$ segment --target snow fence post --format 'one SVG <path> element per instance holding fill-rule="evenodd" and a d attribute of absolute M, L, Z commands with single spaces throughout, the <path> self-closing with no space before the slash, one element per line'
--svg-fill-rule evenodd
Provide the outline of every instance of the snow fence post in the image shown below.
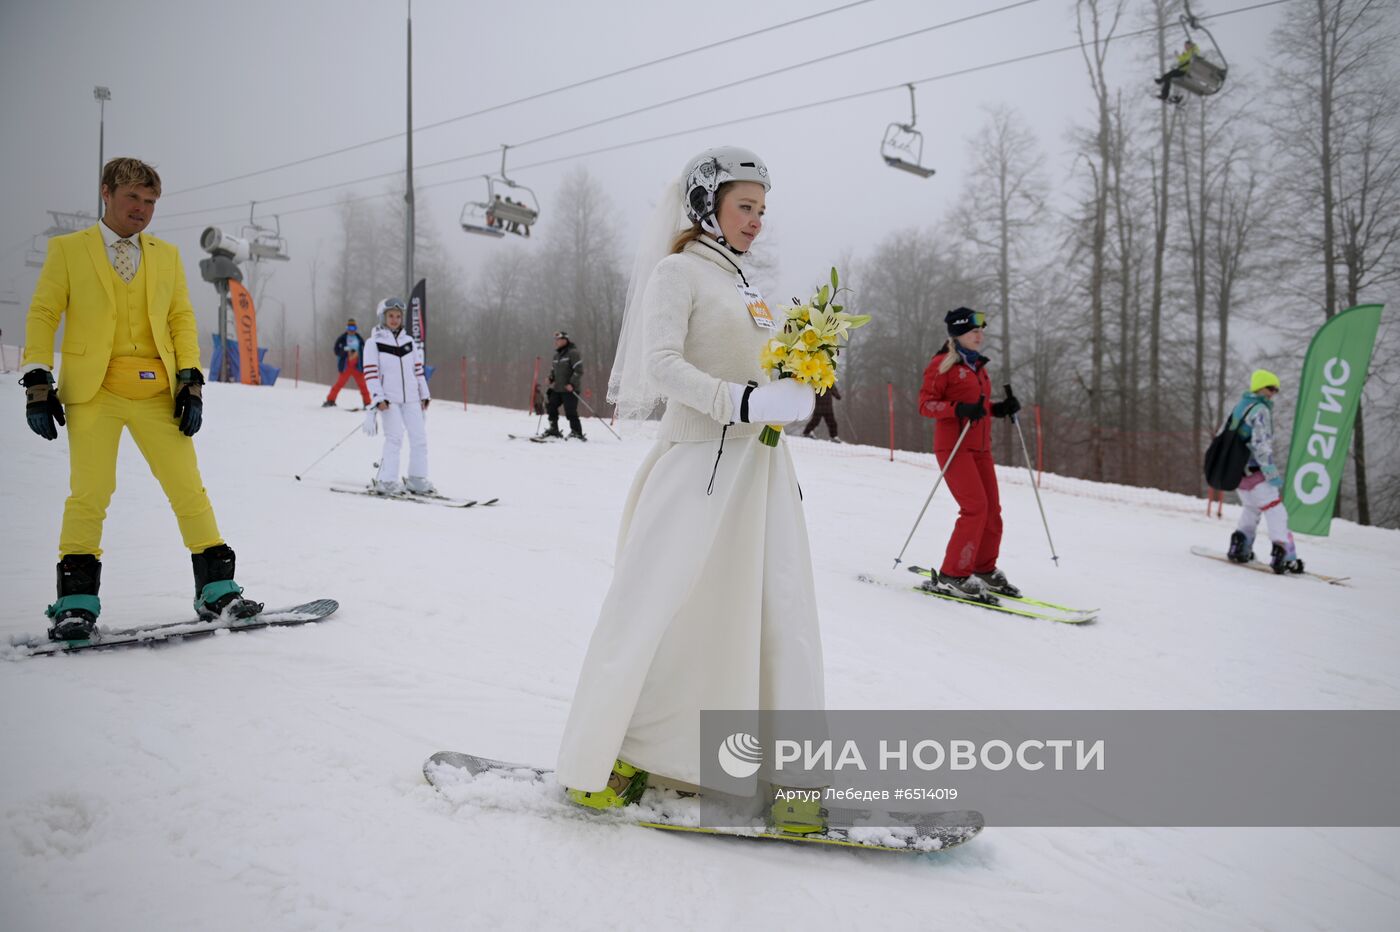
<path fill-rule="evenodd" d="M 460 359 L 460 377 L 463 407 L 463 411 L 467 410 L 468 404 L 467 391 L 467 360 L 464 354 Z"/>
<path fill-rule="evenodd" d="M 894 399 L 893 386 L 892 382 L 887 382 L 888 412 L 890 453 L 890 462 L 894 462 L 894 438 L 895 434 L 894 423 Z"/>

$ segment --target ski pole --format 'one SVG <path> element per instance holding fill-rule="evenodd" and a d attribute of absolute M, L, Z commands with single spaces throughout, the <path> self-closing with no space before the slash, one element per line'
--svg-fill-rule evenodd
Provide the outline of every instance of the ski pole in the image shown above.
<path fill-rule="evenodd" d="M 362 428 L 356 426 L 344 437 L 323 454 L 316 460 L 301 472 L 308 473 L 316 465 L 332 453 L 355 433 Z M 301 481 L 302 475 L 298 474 L 294 476 L 297 481 Z"/>
<path fill-rule="evenodd" d="M 621 440 L 620 436 L 607 424 L 578 392 L 571 392 L 588 410 L 591 416 L 600 421 L 609 431 L 616 438 Z"/>
<path fill-rule="evenodd" d="M 901 562 L 902 558 L 933 497 L 943 480 L 947 470 L 951 465 L 973 421 L 969 419 L 964 425 L 954 446 L 947 460 L 941 469 L 937 479 L 924 504 L 901 550 L 894 561 L 894 566 L 898 567 Z"/>
<path fill-rule="evenodd" d="M 1058 568 L 1058 557 L 1055 550 L 1035 478 L 1029 459 L 1028 450 L 1017 415 L 1013 414 L 1011 420 L 1017 431 L 1023 453 L 1023 458 L 1027 469 L 1029 480 L 1035 496 L 1052 554 L 1052 561 Z M 1013 396 L 1012 387 L 1008 384 L 1004 386 L 1007 396 Z"/>

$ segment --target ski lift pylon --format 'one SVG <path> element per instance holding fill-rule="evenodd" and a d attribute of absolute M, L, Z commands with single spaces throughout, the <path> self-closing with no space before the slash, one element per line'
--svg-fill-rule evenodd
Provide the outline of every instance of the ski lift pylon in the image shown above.
<path fill-rule="evenodd" d="M 896 122 L 890 123 L 885 132 L 881 147 L 881 155 L 888 166 L 908 172 L 922 178 L 927 178 L 935 175 L 935 169 L 925 167 L 922 163 L 923 141 L 923 134 L 915 128 L 917 119 L 914 84 L 907 84 L 910 93 L 911 109 L 911 119 L 907 124 Z"/>
<path fill-rule="evenodd" d="M 499 176 L 483 175 L 486 186 L 483 199 L 467 201 L 458 220 L 465 232 L 501 239 L 508 232 L 527 237 L 539 216 L 538 200 L 532 189 L 509 178 L 506 172 L 506 157 L 509 145 L 502 145 L 502 161 Z"/>
<path fill-rule="evenodd" d="M 1209 40 L 1212 47 L 1212 56 L 1206 56 L 1198 50 L 1186 67 L 1184 75 L 1175 79 L 1175 85 L 1199 96 L 1212 96 L 1222 89 L 1226 79 L 1228 66 L 1222 51 L 1208 28 L 1202 25 L 1192 12 L 1188 1 L 1184 5 L 1184 10 L 1179 19 L 1188 42 L 1194 43 L 1193 29 L 1203 33 Z"/>

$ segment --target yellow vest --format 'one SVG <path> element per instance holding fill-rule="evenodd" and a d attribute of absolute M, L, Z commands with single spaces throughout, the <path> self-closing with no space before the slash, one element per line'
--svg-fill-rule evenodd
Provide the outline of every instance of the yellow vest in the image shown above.
<path fill-rule="evenodd" d="M 115 313 L 112 358 L 127 357 L 138 357 L 158 360 L 159 354 L 149 320 L 146 293 L 146 274 L 149 263 L 143 257 L 131 282 L 125 282 L 112 266 L 108 268 L 115 294 Z"/>
<path fill-rule="evenodd" d="M 125 282 L 113 267 L 108 268 L 114 294 L 113 347 L 102 387 L 124 398 L 132 400 L 145 400 L 169 391 L 170 382 L 158 349 L 149 320 L 146 290 L 146 272 L 148 264 L 143 257 L 130 283 Z"/>

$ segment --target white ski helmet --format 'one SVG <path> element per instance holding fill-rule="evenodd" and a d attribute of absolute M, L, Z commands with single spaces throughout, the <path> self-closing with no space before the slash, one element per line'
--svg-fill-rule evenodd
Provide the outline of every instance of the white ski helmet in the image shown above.
<path fill-rule="evenodd" d="M 733 181 L 749 181 L 761 184 L 766 191 L 771 189 L 768 170 L 762 159 L 750 150 L 729 146 L 705 149 L 688 162 L 683 173 L 685 212 L 691 222 L 699 224 L 723 243 L 724 239 L 715 218 L 717 208 L 716 195 L 721 184 Z"/>
<path fill-rule="evenodd" d="M 407 308 L 403 300 L 396 297 L 389 297 L 380 301 L 376 310 L 376 325 L 382 327 L 386 326 L 385 321 L 385 316 L 387 311 L 396 309 L 406 314 Z"/>

